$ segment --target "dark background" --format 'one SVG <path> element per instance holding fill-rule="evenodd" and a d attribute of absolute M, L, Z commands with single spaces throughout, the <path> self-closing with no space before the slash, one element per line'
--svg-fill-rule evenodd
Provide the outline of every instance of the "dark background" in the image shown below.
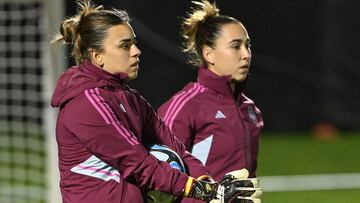
<path fill-rule="evenodd" d="M 246 95 L 255 101 L 258 107 L 262 110 L 267 130 L 307 130 L 319 123 L 327 123 L 343 130 L 360 130 L 360 60 L 358 56 L 360 44 L 360 1 L 338 0 L 291 1 L 287 0 L 259 1 L 220 1 L 216 2 L 222 13 L 239 19 L 246 27 L 252 41 L 252 55 L 251 76 L 245 91 Z M 141 58 L 141 68 L 137 79 L 128 84 L 139 91 L 156 108 L 169 98 L 185 84 L 196 79 L 196 70 L 186 63 L 186 57 L 180 50 L 181 43 L 180 28 L 181 19 L 189 9 L 191 5 L 190 1 L 180 0 L 158 0 L 154 1 L 146 0 L 98 0 L 94 3 L 126 10 L 132 19 L 132 24 L 136 33 L 142 53 Z M 66 12 L 67 16 L 75 14 L 76 9 L 74 0 L 67 0 Z M 70 59 L 69 65 L 73 64 Z"/>

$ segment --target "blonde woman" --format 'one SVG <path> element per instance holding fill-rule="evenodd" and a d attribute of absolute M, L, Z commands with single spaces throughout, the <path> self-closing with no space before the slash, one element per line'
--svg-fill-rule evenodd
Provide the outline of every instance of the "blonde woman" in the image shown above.
<path fill-rule="evenodd" d="M 207 167 L 215 180 L 219 180 L 228 172 L 245 168 L 249 171 L 251 177 L 256 177 L 257 158 L 260 132 L 263 127 L 262 114 L 253 101 L 246 96 L 243 91 L 249 75 L 251 60 L 250 38 L 246 29 L 240 21 L 232 17 L 220 14 L 216 5 L 204 0 L 202 1 L 192 1 L 195 5 L 187 17 L 183 20 L 182 29 L 182 35 L 184 39 L 184 52 L 189 55 L 191 64 L 198 67 L 198 76 L 197 81 L 189 83 L 159 108 L 158 113 L 173 132 L 185 145 L 187 149 Z M 182 202 L 197 202 L 194 200 L 185 200 Z"/>

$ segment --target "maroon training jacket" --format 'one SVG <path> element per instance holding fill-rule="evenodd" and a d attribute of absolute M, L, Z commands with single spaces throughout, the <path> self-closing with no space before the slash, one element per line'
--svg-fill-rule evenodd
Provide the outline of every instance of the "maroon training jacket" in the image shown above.
<path fill-rule="evenodd" d="M 242 92 L 241 88 L 238 89 L 237 100 L 234 99 L 234 94 L 231 90 L 228 81 L 230 77 L 220 77 L 202 66 L 199 69 L 197 82 L 188 84 L 160 107 L 158 112 L 165 122 L 191 153 L 205 164 L 214 179 L 219 180 L 228 172 L 244 168 L 248 169 L 251 177 L 255 176 L 257 161 L 259 137 L 260 131 L 264 125 L 261 112 L 255 105 L 253 101 L 246 97 Z M 196 200 L 182 201 L 185 202 L 196 202 Z"/>
<path fill-rule="evenodd" d="M 164 162 L 160 162 L 154 157 L 150 155 L 144 146 L 153 143 L 165 144 L 176 151 L 183 159 L 190 173 L 195 177 L 209 173 L 203 165 L 189 153 L 185 149 L 184 145 L 178 141 L 144 98 L 140 96 L 138 92 L 128 87 L 125 83 L 127 76 L 123 74 L 113 75 L 93 65 L 88 60 L 78 66 L 72 67 L 62 74 L 58 81 L 52 100 L 51 105 L 60 108 L 56 128 L 56 135 L 58 146 L 61 191 L 64 203 L 143 203 L 142 188 L 149 188 L 174 193 L 180 197 L 188 176 L 178 170 L 172 168 Z"/>

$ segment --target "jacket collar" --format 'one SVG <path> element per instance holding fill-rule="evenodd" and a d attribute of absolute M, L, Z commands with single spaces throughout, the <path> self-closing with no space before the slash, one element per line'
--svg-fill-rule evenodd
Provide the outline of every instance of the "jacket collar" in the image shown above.
<path fill-rule="evenodd" d="M 212 89 L 212 90 L 217 92 L 226 97 L 240 99 L 241 94 L 244 88 L 244 84 L 247 82 L 240 82 L 236 84 L 235 93 L 232 92 L 229 81 L 231 77 L 230 75 L 228 76 L 219 76 L 207 69 L 208 68 L 204 65 L 200 65 L 198 69 L 198 76 L 197 81 L 201 84 L 208 88 Z"/>
<path fill-rule="evenodd" d="M 86 72 L 88 71 L 96 75 L 99 80 L 106 81 L 104 85 L 108 85 L 112 86 L 117 87 L 125 86 L 128 78 L 128 74 L 126 73 L 112 74 L 96 66 L 89 61 L 87 60 L 78 66 L 85 69 L 83 70 Z"/>
<path fill-rule="evenodd" d="M 126 74 L 111 74 L 98 67 L 89 62 L 90 61 L 85 61 L 77 66 L 74 66 L 66 70 L 59 78 L 52 97 L 51 102 L 52 107 L 59 107 L 65 104 L 72 99 L 84 91 L 91 88 L 100 87 L 111 89 L 117 88 L 122 89 L 127 89 L 126 82 L 128 75 Z"/>

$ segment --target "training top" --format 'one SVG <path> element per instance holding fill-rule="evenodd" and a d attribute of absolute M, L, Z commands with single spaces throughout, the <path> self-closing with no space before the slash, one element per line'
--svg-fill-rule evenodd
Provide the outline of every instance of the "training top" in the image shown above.
<path fill-rule="evenodd" d="M 248 169 L 251 178 L 256 176 L 257 159 L 259 142 L 259 134 L 264 125 L 262 115 L 260 111 L 256 106 L 253 101 L 243 94 L 243 84 L 238 83 L 235 93 L 232 92 L 229 83 L 230 76 L 220 77 L 204 67 L 199 66 L 197 82 L 188 83 L 182 90 L 177 93 L 160 107 L 158 112 L 165 122 L 179 139 L 185 144 L 186 148 L 206 166 L 215 180 L 219 180 L 228 172 L 244 168 Z"/>
<path fill-rule="evenodd" d="M 209 173 L 200 162 L 185 150 L 185 146 L 179 142 L 145 99 L 136 91 L 126 85 L 127 74 L 121 74 L 113 75 L 97 67 L 87 60 L 81 64 L 70 68 L 62 74 L 58 81 L 52 98 L 51 105 L 59 108 L 56 130 L 56 136 L 58 147 L 60 178 L 60 187 L 64 203 L 141 203 L 145 201 L 142 194 L 144 188 L 154 189 L 172 193 L 178 196 L 183 194 L 183 189 L 188 178 L 188 175 L 170 167 L 167 163 L 159 161 L 149 153 L 145 146 L 154 143 L 167 145 L 179 154 L 184 161 L 188 172 L 195 177 Z"/>

